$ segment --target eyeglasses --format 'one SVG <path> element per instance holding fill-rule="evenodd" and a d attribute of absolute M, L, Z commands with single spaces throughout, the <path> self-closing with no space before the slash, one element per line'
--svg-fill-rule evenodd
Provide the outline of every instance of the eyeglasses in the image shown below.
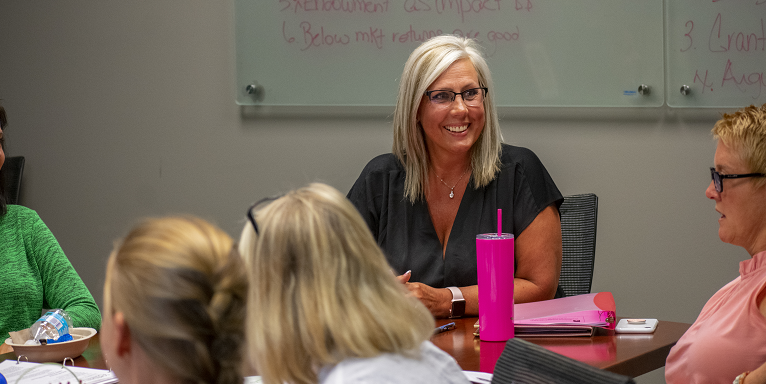
<path fill-rule="evenodd" d="M 259 229 L 256 221 L 253 212 L 256 212 L 264 207 L 273 201 L 283 196 L 279 195 L 277 196 L 267 197 L 260 200 L 255 203 L 249 208 L 247 212 L 247 216 L 249 220 L 254 228 L 256 234 L 259 234 Z"/>
<path fill-rule="evenodd" d="M 714 167 L 710 168 L 711 173 L 711 177 L 714 183 L 715 189 L 720 194 L 723 190 L 723 179 L 734 178 L 764 177 L 766 174 L 760 173 L 736 174 L 722 174 L 716 171 Z"/>
<path fill-rule="evenodd" d="M 425 95 L 429 98 L 430 102 L 440 107 L 447 107 L 454 101 L 457 95 L 461 96 L 465 105 L 473 107 L 481 105 L 488 90 L 486 87 L 476 88 L 468 89 L 459 93 L 448 90 L 436 90 L 426 91 Z"/>

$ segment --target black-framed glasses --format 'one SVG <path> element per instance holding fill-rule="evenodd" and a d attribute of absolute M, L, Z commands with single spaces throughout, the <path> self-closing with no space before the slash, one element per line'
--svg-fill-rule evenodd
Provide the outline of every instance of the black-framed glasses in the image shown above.
<path fill-rule="evenodd" d="M 255 203 L 249 208 L 247 212 L 247 216 L 253 227 L 256 233 L 259 234 L 259 229 L 257 223 L 255 219 L 254 212 L 256 212 L 278 198 L 282 197 L 282 195 L 277 195 L 279 196 L 274 196 L 268 197 L 261 199 Z"/>
<path fill-rule="evenodd" d="M 734 178 L 766 177 L 766 174 L 760 173 L 736 174 L 722 174 L 716 171 L 714 167 L 710 167 L 711 177 L 714 183 L 715 189 L 720 194 L 723 190 L 723 179 Z"/>
<path fill-rule="evenodd" d="M 488 91 L 488 87 L 481 87 L 479 88 L 474 88 L 465 90 L 461 92 L 455 92 L 448 90 L 436 90 L 426 91 L 425 94 L 429 99 L 430 102 L 439 106 L 447 106 L 451 104 L 459 94 L 467 106 L 478 106 L 482 104 L 485 96 Z"/>

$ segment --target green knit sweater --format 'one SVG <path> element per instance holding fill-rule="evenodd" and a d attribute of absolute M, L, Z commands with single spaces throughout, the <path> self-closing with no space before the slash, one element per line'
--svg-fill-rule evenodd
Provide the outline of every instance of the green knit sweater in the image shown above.
<path fill-rule="evenodd" d="M 100 328 L 101 318 L 99 310 L 91 294 L 63 252 L 56 239 L 34 210 L 22 206 L 8 205 L 7 213 L 0 217 L 0 340 L 4 340 L 10 331 L 16 331 L 30 327 L 41 315 L 43 309 L 62 308 L 70 314 L 74 327 L 83 327 Z"/>

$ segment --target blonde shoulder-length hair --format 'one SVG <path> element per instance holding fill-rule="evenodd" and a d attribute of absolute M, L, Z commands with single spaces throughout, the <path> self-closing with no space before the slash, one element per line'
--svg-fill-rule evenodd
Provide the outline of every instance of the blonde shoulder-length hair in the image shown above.
<path fill-rule="evenodd" d="M 766 174 L 766 103 L 759 107 L 752 105 L 738 110 L 731 114 L 723 114 L 721 119 L 716 123 L 712 130 L 713 137 L 738 152 L 741 158 L 749 168 L 749 172 Z M 766 185 L 766 178 L 761 177 L 752 179 L 757 188 Z"/>
<path fill-rule="evenodd" d="M 117 243 L 108 261 L 104 291 L 104 307 L 106 313 L 122 312 L 131 337 L 161 370 L 185 383 L 241 384 L 243 379 L 241 365 L 245 335 L 244 328 L 247 288 L 247 277 L 242 259 L 233 247 L 233 241 L 226 233 L 204 220 L 192 217 L 170 217 L 147 220 L 133 228 L 123 240 Z"/>
<path fill-rule="evenodd" d="M 464 59 L 470 60 L 477 73 L 480 86 L 490 88 L 484 99 L 485 126 L 481 135 L 471 149 L 470 155 L 474 188 L 482 188 L 494 179 L 500 168 L 500 157 L 502 138 L 495 105 L 493 99 L 494 90 L 492 86 L 491 74 L 476 42 L 472 39 L 450 35 L 441 35 L 430 39 L 422 44 L 412 52 L 405 65 L 400 81 L 397 102 L 394 114 L 393 129 L 394 133 L 393 152 L 406 169 L 405 195 L 412 203 L 424 197 L 428 182 L 428 155 L 423 132 L 417 121 L 418 108 L 427 89 L 439 76 L 455 62 Z"/>
<path fill-rule="evenodd" d="M 412 354 L 433 333 L 434 321 L 429 311 L 416 299 L 407 295 L 405 287 L 397 281 L 385 258 L 356 209 L 339 191 L 325 184 L 315 183 L 291 192 L 255 212 L 258 235 L 250 223 L 246 224 L 239 243 L 240 251 L 248 264 L 251 284 L 248 306 L 248 344 L 251 363 L 266 383 L 316 383 L 318 370 L 338 363 L 348 358 L 365 358 L 387 353 Z"/>

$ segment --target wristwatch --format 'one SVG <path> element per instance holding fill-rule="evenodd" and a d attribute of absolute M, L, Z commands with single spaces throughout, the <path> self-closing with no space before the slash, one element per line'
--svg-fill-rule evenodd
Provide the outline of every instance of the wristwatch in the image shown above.
<path fill-rule="evenodd" d="M 452 298 L 449 318 L 458 318 L 462 317 L 465 313 L 466 303 L 464 298 L 460 289 L 456 287 L 447 287 L 452 293 Z"/>

